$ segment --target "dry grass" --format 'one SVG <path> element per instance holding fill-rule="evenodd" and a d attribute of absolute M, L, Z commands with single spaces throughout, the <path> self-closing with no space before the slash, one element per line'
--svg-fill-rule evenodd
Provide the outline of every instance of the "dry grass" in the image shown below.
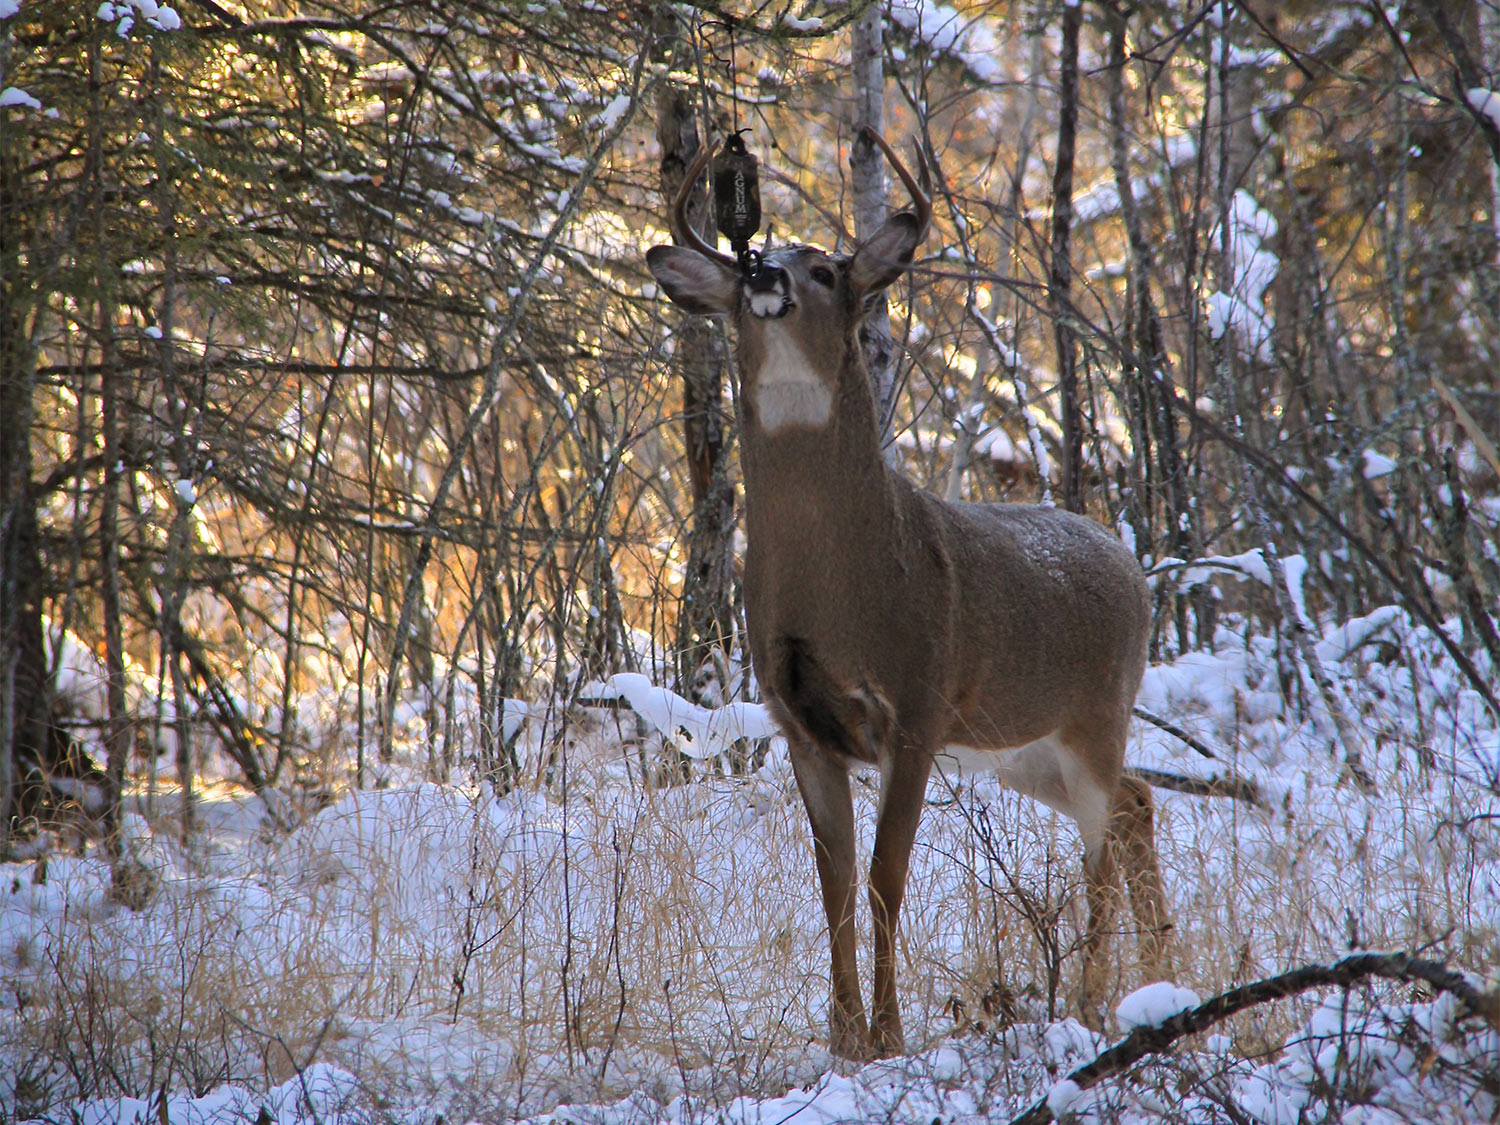
<path fill-rule="evenodd" d="M 659 1099 L 775 1093 L 825 1071 L 826 941 L 804 813 L 784 761 L 747 780 L 712 778 L 669 789 L 649 788 L 624 769 L 618 744 L 602 735 L 570 749 L 565 782 L 497 799 L 435 786 L 351 795 L 288 837 L 243 838 L 243 815 L 227 817 L 190 858 L 172 852 L 169 813 L 154 826 L 167 877 L 152 908 L 136 916 L 107 906 L 103 869 L 92 860 L 53 860 L 46 889 L 31 888 L 21 868 L 5 925 L 3 976 L 12 1011 L 0 1031 L 0 1057 L 18 1077 L 3 1094 L 5 1113 L 25 1115 L 82 1095 L 279 1082 L 318 1059 L 349 1067 L 384 1098 L 409 1098 L 494 1119 L 572 1100 L 610 1100 L 638 1090 Z M 1462 823 L 1466 791 L 1436 772 L 1388 773 L 1378 802 L 1318 788 L 1289 793 L 1273 812 L 1173 795 L 1159 804 L 1161 854 L 1178 926 L 1178 980 L 1203 995 L 1350 947 L 1421 947 L 1472 970 L 1500 963 L 1495 889 L 1474 874 L 1500 870 L 1495 833 Z M 910 1047 L 1064 1013 L 1077 971 L 1081 906 L 1078 844 L 1071 825 L 983 780 L 947 794 L 935 788 L 916 854 L 903 929 L 903 990 Z M 1285 1005 L 1240 1017 L 1231 1032 L 1243 1054 L 1279 1049 L 1306 1006 Z M 1141 984 L 1127 935 L 1118 940 L 1122 992 Z M 875 794 L 856 785 L 867 852 Z"/>

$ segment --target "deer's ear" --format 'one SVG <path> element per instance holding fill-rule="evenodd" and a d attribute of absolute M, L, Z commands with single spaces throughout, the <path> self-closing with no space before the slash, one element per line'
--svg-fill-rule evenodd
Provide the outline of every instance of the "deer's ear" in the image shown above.
<path fill-rule="evenodd" d="M 891 216 L 879 230 L 857 249 L 850 263 L 849 274 L 851 285 L 860 299 L 887 288 L 910 266 L 916 249 L 924 233 L 916 216 L 904 211 Z"/>
<path fill-rule="evenodd" d="M 726 313 L 732 310 L 738 295 L 738 274 L 734 270 L 687 247 L 662 245 L 651 248 L 646 254 L 648 268 L 673 302 L 690 312 L 700 314 Z"/>

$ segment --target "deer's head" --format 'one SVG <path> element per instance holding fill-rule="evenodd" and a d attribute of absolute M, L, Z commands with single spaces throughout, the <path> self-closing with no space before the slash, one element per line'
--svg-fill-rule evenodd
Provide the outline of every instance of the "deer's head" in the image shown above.
<path fill-rule="evenodd" d="M 648 267 L 672 301 L 692 313 L 728 315 L 738 335 L 742 371 L 748 390 L 765 383 L 812 386 L 821 381 L 831 394 L 833 380 L 846 361 L 858 323 L 871 304 L 871 299 L 891 285 L 909 266 L 929 224 L 931 209 L 927 194 L 883 138 L 869 130 L 867 136 L 882 149 L 911 195 L 912 209 L 893 214 L 879 230 L 850 254 L 832 254 L 814 246 L 792 245 L 768 250 L 753 267 L 717 250 L 696 232 L 686 214 L 687 198 L 712 153 L 705 144 L 686 176 L 671 210 L 671 228 L 680 245 L 653 247 L 647 254 Z"/>

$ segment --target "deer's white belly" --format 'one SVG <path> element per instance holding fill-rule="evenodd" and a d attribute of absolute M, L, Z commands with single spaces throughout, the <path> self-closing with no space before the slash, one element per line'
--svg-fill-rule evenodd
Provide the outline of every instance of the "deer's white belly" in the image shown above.
<path fill-rule="evenodd" d="M 1107 822 L 1108 804 L 1107 796 L 1074 754 L 1054 733 L 1028 744 L 1008 750 L 991 751 L 953 744 L 945 746 L 936 757 L 937 768 L 950 775 L 989 772 L 996 774 L 1004 784 L 1078 821 L 1086 836 L 1092 831 L 1102 831 Z"/>
<path fill-rule="evenodd" d="M 831 420 L 833 401 L 832 390 L 814 371 L 799 347 L 783 333 L 769 332 L 766 339 L 767 351 L 754 388 L 757 410 L 763 429 L 772 433 L 791 426 L 823 427 Z"/>

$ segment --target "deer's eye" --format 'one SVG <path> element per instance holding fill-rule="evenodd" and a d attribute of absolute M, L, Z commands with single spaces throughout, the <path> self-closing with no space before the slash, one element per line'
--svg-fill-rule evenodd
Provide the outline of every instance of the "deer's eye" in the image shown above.
<path fill-rule="evenodd" d="M 831 288 L 835 285 L 836 279 L 834 272 L 828 266 L 814 266 L 810 271 L 811 278 L 820 285 Z"/>

